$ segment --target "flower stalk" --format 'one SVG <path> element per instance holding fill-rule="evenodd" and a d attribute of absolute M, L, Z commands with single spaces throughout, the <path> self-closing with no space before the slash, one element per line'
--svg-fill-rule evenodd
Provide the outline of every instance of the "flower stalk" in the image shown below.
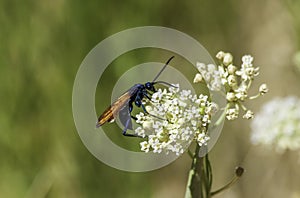
<path fill-rule="evenodd" d="M 189 174 L 186 190 L 185 198 L 210 198 L 211 196 L 212 176 L 212 171 L 210 163 L 208 156 L 208 154 L 203 157 L 200 157 L 199 154 L 200 146 L 196 144 L 195 152 L 193 156 L 192 164 L 190 169 Z"/>
<path fill-rule="evenodd" d="M 244 173 L 244 169 L 241 167 L 237 167 L 235 173 L 235 174 L 231 181 L 227 184 L 219 189 L 215 191 L 210 193 L 211 197 L 223 191 L 228 189 L 236 183 L 243 174 Z"/>

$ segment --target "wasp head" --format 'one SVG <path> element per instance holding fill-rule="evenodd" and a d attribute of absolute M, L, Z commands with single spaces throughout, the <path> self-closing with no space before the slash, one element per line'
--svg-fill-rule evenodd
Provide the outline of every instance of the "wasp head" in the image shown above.
<path fill-rule="evenodd" d="M 154 86 L 154 83 L 152 82 L 147 82 L 146 84 L 145 82 L 145 87 L 146 89 L 151 91 L 153 92 L 157 91 L 156 90 Z"/>

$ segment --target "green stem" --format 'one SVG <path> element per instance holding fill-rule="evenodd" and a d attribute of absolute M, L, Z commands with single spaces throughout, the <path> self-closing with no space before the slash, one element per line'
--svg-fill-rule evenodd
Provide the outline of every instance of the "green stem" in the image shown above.
<path fill-rule="evenodd" d="M 213 127 L 216 127 L 220 125 L 225 118 L 226 116 L 226 111 L 228 107 L 226 107 L 223 112 L 219 118 L 215 123 Z"/>
<path fill-rule="evenodd" d="M 204 158 L 199 156 L 200 147 L 197 143 L 195 150 L 191 167 L 189 174 L 186 191 L 185 198 L 210 198 L 210 194 L 212 182 L 212 173 L 210 163 L 207 154 Z"/>
<path fill-rule="evenodd" d="M 233 178 L 229 183 L 217 190 L 213 192 L 211 192 L 211 196 L 213 196 L 229 188 L 235 184 L 243 174 L 244 173 L 244 169 L 241 167 L 237 167 L 235 172 L 235 176 Z"/>
<path fill-rule="evenodd" d="M 192 160 L 194 156 L 194 155 L 190 150 L 189 148 L 188 150 L 188 154 L 191 158 Z"/>
<path fill-rule="evenodd" d="M 208 158 L 208 153 L 205 157 L 205 163 L 203 167 L 205 167 L 205 174 L 206 172 L 205 176 L 206 174 L 205 180 L 207 181 L 205 187 L 206 187 L 205 190 L 208 198 L 212 197 L 210 195 L 212 183 L 212 171 L 210 162 Z"/>

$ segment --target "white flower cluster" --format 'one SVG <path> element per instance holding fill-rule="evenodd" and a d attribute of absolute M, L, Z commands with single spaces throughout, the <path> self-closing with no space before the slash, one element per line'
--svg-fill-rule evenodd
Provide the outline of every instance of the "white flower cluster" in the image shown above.
<path fill-rule="evenodd" d="M 155 153 L 160 153 L 163 151 L 167 153 L 172 152 L 176 153 L 178 155 L 182 154 L 192 141 L 195 139 L 200 146 L 208 144 L 209 136 L 206 134 L 208 126 L 211 121 L 211 115 L 217 111 L 217 105 L 208 101 L 208 96 L 202 95 L 193 95 L 190 90 L 180 90 L 177 83 L 176 88 L 170 86 L 169 89 L 160 89 L 152 95 L 151 102 L 147 104 L 146 109 L 149 114 L 141 112 L 135 116 L 138 118 L 136 122 L 142 125 L 135 130 L 135 133 L 140 136 L 149 138 L 148 140 L 140 143 L 142 151 L 147 152 L 152 151 Z"/>
<path fill-rule="evenodd" d="M 201 74 L 197 73 L 196 75 L 193 82 L 195 83 L 202 82 L 203 78 L 207 84 L 208 88 L 213 91 L 220 91 L 221 89 L 221 79 L 220 72 L 219 72 L 214 64 L 210 64 L 206 65 L 207 64 L 197 62 L 196 65 L 197 68 L 200 73 Z"/>
<path fill-rule="evenodd" d="M 285 98 L 275 98 L 269 102 L 265 104 L 261 110 L 256 116 L 253 120 L 251 125 L 252 131 L 251 140 L 253 144 L 258 144 L 270 146 L 275 148 L 277 152 L 282 152 L 288 149 L 292 150 L 296 150 L 300 149 L 300 99 L 294 96 L 290 96 Z"/>
<path fill-rule="evenodd" d="M 226 118 L 229 120 L 233 120 L 239 117 L 239 112 L 240 106 L 244 111 L 243 118 L 248 119 L 253 118 L 254 114 L 251 110 L 247 109 L 242 103 L 248 99 L 253 99 L 268 92 L 268 88 L 266 84 L 262 84 L 259 88 L 259 92 L 257 95 L 250 97 L 248 95 L 248 91 L 250 88 L 255 76 L 259 75 L 259 68 L 252 65 L 253 57 L 249 55 L 242 56 L 242 64 L 239 70 L 233 63 L 233 57 L 230 53 L 226 53 L 221 50 L 216 56 L 220 63 L 218 67 L 212 64 L 205 65 L 204 63 L 197 63 L 196 65 L 200 73 L 196 74 L 194 79 L 194 83 L 202 82 L 203 78 L 207 84 L 208 88 L 213 91 L 220 91 L 222 86 L 226 87 L 225 88 L 226 94 L 227 103 L 228 102 L 226 110 Z"/>

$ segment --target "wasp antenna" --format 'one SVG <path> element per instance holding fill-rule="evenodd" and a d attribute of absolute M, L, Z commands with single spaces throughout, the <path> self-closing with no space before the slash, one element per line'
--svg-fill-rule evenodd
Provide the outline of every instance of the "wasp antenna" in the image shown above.
<path fill-rule="evenodd" d="M 157 81 L 153 83 L 156 84 L 165 84 L 171 87 L 178 88 L 178 87 L 174 85 L 164 81 Z"/>
<path fill-rule="evenodd" d="M 152 82 L 154 82 L 156 79 L 157 81 L 157 79 L 161 74 L 166 67 L 169 63 L 175 56 L 173 56 L 170 58 L 169 59 L 164 66 L 156 76 L 153 80 Z"/>

